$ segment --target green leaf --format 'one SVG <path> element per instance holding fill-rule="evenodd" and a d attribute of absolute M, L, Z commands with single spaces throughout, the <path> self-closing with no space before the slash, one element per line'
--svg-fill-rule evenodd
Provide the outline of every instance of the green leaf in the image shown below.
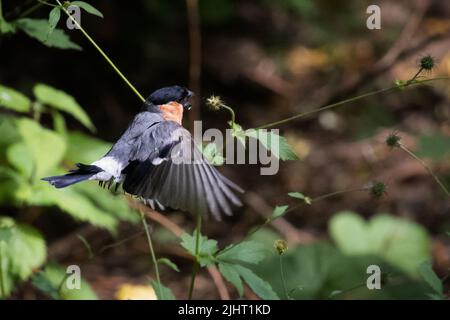
<path fill-rule="evenodd" d="M 420 225 L 398 218 L 385 214 L 379 214 L 373 217 L 369 222 L 365 222 L 359 215 L 351 212 L 342 212 L 337 214 L 331 219 L 329 228 L 331 236 L 341 250 L 345 253 L 351 255 L 375 254 L 395 266 L 411 274 L 418 274 L 418 267 L 421 262 L 430 259 L 431 253 L 431 242 L 426 230 Z"/>
<path fill-rule="evenodd" d="M 8 147 L 7 152 L 7 157 L 8 161 L 11 165 L 13 167 L 25 177 L 29 179 L 32 177 L 34 166 L 33 160 L 33 156 L 30 150 L 24 142 L 20 142 L 12 145 Z"/>
<path fill-rule="evenodd" d="M 207 238 L 207 237 L 200 234 L 199 243 L 199 250 L 197 260 L 202 267 L 205 266 L 210 265 L 215 263 L 215 259 L 214 254 L 218 251 L 217 242 L 216 240 L 212 240 Z M 196 257 L 195 251 L 196 243 L 196 239 L 197 231 L 195 230 L 192 236 L 184 232 L 181 236 L 181 246 L 187 250 L 192 256 Z"/>
<path fill-rule="evenodd" d="M 54 88 L 50 86 L 43 84 L 38 84 L 32 89 L 37 99 L 42 103 L 50 106 L 57 109 L 65 112 L 71 115 L 86 127 L 92 131 L 95 131 L 95 128 L 92 123 L 89 117 L 86 113 L 76 101 L 73 97 L 62 91 Z"/>
<path fill-rule="evenodd" d="M 443 286 L 441 279 L 437 276 L 432 267 L 432 265 L 430 261 L 425 261 L 420 265 L 419 270 L 420 274 L 426 283 L 441 297 L 444 295 Z"/>
<path fill-rule="evenodd" d="M 18 130 L 34 161 L 34 175 L 39 178 L 43 177 L 58 165 L 64 154 L 66 146 L 65 141 L 58 135 L 52 131 L 42 127 L 36 122 L 26 118 L 21 118 L 17 123 Z"/>
<path fill-rule="evenodd" d="M 308 197 L 303 194 L 299 192 L 291 192 L 287 195 L 293 198 L 299 199 L 304 201 L 306 204 L 311 205 L 312 201 L 310 197 Z"/>
<path fill-rule="evenodd" d="M 1 85 L 0 86 L 0 106 L 19 112 L 29 112 L 31 108 L 31 102 L 26 96 L 19 92 L 11 88 Z"/>
<path fill-rule="evenodd" d="M 91 163 L 96 160 L 103 156 L 111 147 L 111 143 L 106 142 L 104 141 L 79 132 L 70 132 L 67 136 L 68 148 L 64 158 L 68 161 L 75 163 Z"/>
<path fill-rule="evenodd" d="M 41 266 L 44 262 L 46 258 L 46 248 L 44 240 L 41 234 L 36 230 L 28 225 L 16 224 L 12 218 L 0 216 L 0 228 L 3 232 L 7 229 L 8 237 L 0 241 L 1 275 L 3 282 L 4 295 L 2 296 L 0 290 L 0 297 L 7 297 L 12 290 L 15 283 L 26 280 L 32 274 L 33 270 Z"/>
<path fill-rule="evenodd" d="M 229 122 L 228 122 L 231 127 L 232 132 L 232 136 L 234 136 L 244 147 L 246 144 L 246 133 L 243 129 L 242 126 L 236 123 L 232 123 L 231 121 Z"/>
<path fill-rule="evenodd" d="M 88 3 L 87 3 L 83 1 L 74 1 L 69 4 L 77 6 L 83 9 L 87 12 L 89 13 L 100 17 L 103 18 L 103 14 L 98 10 Z"/>
<path fill-rule="evenodd" d="M 72 275 L 70 273 L 66 273 L 66 268 L 55 263 L 50 263 L 45 267 L 44 271 L 37 275 L 37 280 L 35 276 L 32 283 L 40 290 L 54 298 L 66 300 L 97 300 L 98 298 L 88 282 L 81 278 L 80 283 L 80 289 L 69 289 L 66 284 L 67 277 Z"/>
<path fill-rule="evenodd" d="M 157 263 L 164 264 L 169 267 L 173 270 L 177 272 L 181 272 L 180 271 L 176 264 L 174 263 L 170 260 L 166 258 L 161 258 L 157 260 Z"/>
<path fill-rule="evenodd" d="M 77 220 L 90 222 L 93 225 L 107 229 L 111 232 L 115 232 L 118 223 L 118 219 L 112 213 L 101 208 L 82 192 L 80 192 L 79 188 L 85 188 L 82 186 L 75 186 L 71 188 L 56 189 L 44 181 L 37 181 L 34 186 L 32 192 L 28 194 L 25 200 L 27 204 L 31 205 L 48 206 L 55 205 L 62 210 L 68 213 Z M 102 191 L 97 187 L 97 193 L 92 194 L 92 198 Z"/>
<path fill-rule="evenodd" d="M 202 152 L 204 156 L 205 156 L 209 163 L 215 166 L 221 166 L 224 164 L 225 160 L 223 156 L 221 155 L 217 149 L 217 145 L 214 143 L 210 143 L 206 145 L 206 146 L 202 148 Z"/>
<path fill-rule="evenodd" d="M 284 215 L 289 206 L 288 205 L 284 205 L 282 206 L 277 206 L 275 207 L 271 216 L 271 220 L 274 220 Z"/>
<path fill-rule="evenodd" d="M 219 270 L 225 279 L 235 286 L 238 292 L 240 297 L 242 297 L 243 293 L 243 286 L 241 278 L 234 265 L 232 264 L 226 263 L 221 261 L 218 265 Z"/>
<path fill-rule="evenodd" d="M 174 295 L 170 289 L 161 284 L 154 280 L 151 280 L 151 285 L 154 289 L 158 300 L 176 300 L 175 296 Z"/>
<path fill-rule="evenodd" d="M 225 249 L 217 255 L 217 259 L 223 262 L 236 263 L 242 262 L 255 264 L 263 260 L 267 255 L 268 251 L 263 244 L 253 241 L 246 241 L 233 245 Z"/>
<path fill-rule="evenodd" d="M 247 268 L 240 265 L 234 265 L 234 268 L 254 292 L 257 295 L 261 298 L 267 300 L 279 300 L 278 296 L 273 290 L 269 283 L 262 279 L 258 276 L 251 270 Z"/>
<path fill-rule="evenodd" d="M 51 35 L 59 21 L 61 16 L 61 11 L 60 7 L 55 7 L 50 11 L 49 15 L 48 24 L 47 39 L 48 39 L 50 35 Z"/>
<path fill-rule="evenodd" d="M 297 160 L 299 159 L 288 143 L 286 139 L 270 130 L 260 129 L 256 130 L 254 129 L 250 129 L 245 131 L 245 135 L 252 138 L 257 139 L 267 150 L 271 151 L 273 156 L 284 161 L 291 160 Z"/>
<path fill-rule="evenodd" d="M 48 21 L 44 19 L 35 19 L 23 18 L 16 21 L 16 26 L 23 31 L 29 36 L 39 41 L 43 44 L 49 47 L 53 47 L 61 49 L 68 49 L 81 50 L 81 47 L 75 43 L 72 42 L 67 35 L 62 29 L 55 28 L 53 32 L 47 37 L 48 29 Z"/>

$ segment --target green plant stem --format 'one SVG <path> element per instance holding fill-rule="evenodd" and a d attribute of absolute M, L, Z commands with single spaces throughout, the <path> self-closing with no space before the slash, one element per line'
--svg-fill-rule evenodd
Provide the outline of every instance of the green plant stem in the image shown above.
<path fill-rule="evenodd" d="M 129 87 L 139 98 L 143 103 L 145 100 L 144 98 L 130 82 L 118 68 L 106 54 L 97 44 L 93 39 L 81 26 L 72 16 L 67 10 L 61 3 L 59 0 L 56 0 L 60 7 L 83 34 L 91 43 L 96 49 L 110 65 L 114 70 L 122 79 Z"/>
<path fill-rule="evenodd" d="M 6 297 L 5 280 L 4 275 L 3 264 L 3 260 L 4 248 L 3 250 L 4 245 L 4 241 L 0 241 L 0 294 L 2 298 Z M 0 4 L 1 6 L 1 2 Z"/>
<path fill-rule="evenodd" d="M 356 188 L 354 189 L 353 189 L 337 191 L 321 195 L 311 199 L 311 203 L 321 200 L 338 195 L 342 194 L 355 192 L 362 191 L 367 191 L 367 188 Z"/>
<path fill-rule="evenodd" d="M 409 155 L 420 163 L 428 172 L 434 179 L 447 196 L 450 196 L 450 192 L 449 191 L 437 176 L 431 169 L 422 159 L 417 156 L 410 150 L 405 146 L 399 142 L 398 147 Z"/>
<path fill-rule="evenodd" d="M 416 78 L 418 74 L 417 73 L 414 77 L 409 80 L 402 86 L 397 85 L 390 87 L 377 90 L 369 92 L 334 103 L 315 109 L 300 113 L 296 115 L 277 121 L 264 125 L 258 127 L 255 129 L 261 129 L 268 128 L 287 123 L 294 120 L 313 114 L 317 113 L 337 107 L 348 103 L 356 101 L 383 93 L 396 90 L 397 89 L 416 86 L 429 82 L 440 80 L 446 80 L 450 79 L 449 77 L 441 77 L 433 78 L 412 82 L 412 80 Z"/>
<path fill-rule="evenodd" d="M 58 286 L 57 291 L 57 292 L 59 299 L 63 299 L 62 295 L 62 291 L 64 284 L 70 275 L 70 273 L 66 273 L 61 281 Z"/>
<path fill-rule="evenodd" d="M 146 235 L 152 259 L 154 265 L 156 278 L 158 285 L 159 296 L 161 296 L 161 299 L 164 299 L 163 294 L 163 290 L 160 289 L 162 288 L 161 283 L 159 271 L 158 264 L 154 250 L 152 241 L 150 233 L 148 229 L 148 226 L 143 212 L 141 212 L 141 219 Z"/>
<path fill-rule="evenodd" d="M 279 258 L 280 274 L 283 287 L 284 292 L 286 299 L 289 299 L 289 295 L 287 289 L 286 283 L 284 275 L 283 265 L 282 258 L 282 253 L 281 255 L 280 253 Z"/>
<path fill-rule="evenodd" d="M 234 110 L 230 107 L 224 104 L 221 104 L 221 107 L 227 110 L 231 113 L 231 121 L 233 127 L 235 123 L 235 114 Z"/>
<path fill-rule="evenodd" d="M 201 230 L 202 218 L 200 214 L 197 214 L 197 221 L 196 234 L 195 255 L 195 259 L 194 264 L 192 270 L 191 281 L 188 296 L 188 300 L 191 300 L 195 283 L 196 276 L 198 271 L 200 267 L 199 262 L 199 250 L 200 242 Z"/>

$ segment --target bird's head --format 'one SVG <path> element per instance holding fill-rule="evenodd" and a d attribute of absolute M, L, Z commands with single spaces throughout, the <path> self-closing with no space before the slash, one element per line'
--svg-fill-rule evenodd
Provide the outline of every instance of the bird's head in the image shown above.
<path fill-rule="evenodd" d="M 145 104 L 147 110 L 152 111 L 161 112 L 165 119 L 177 122 L 181 124 L 182 120 L 183 112 L 191 109 L 191 105 L 188 100 L 194 95 L 191 91 L 184 87 L 180 86 L 170 86 L 161 88 L 155 91 L 146 99 Z"/>

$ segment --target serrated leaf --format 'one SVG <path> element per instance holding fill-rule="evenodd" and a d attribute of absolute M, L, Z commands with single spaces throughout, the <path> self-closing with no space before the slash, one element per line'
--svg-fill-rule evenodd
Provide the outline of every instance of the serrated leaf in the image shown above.
<path fill-rule="evenodd" d="M 87 12 L 89 13 L 100 17 L 103 18 L 103 14 L 97 9 L 90 4 L 83 1 L 74 1 L 69 4 L 77 6 L 83 9 Z"/>
<path fill-rule="evenodd" d="M 202 267 L 205 266 L 210 265 L 215 263 L 215 259 L 214 254 L 218 251 L 217 242 L 216 240 L 212 240 L 207 238 L 206 236 L 200 235 L 199 242 L 199 248 L 198 253 L 197 260 Z M 184 232 L 181 236 L 181 246 L 185 248 L 191 255 L 195 257 L 196 255 L 195 249 L 196 245 L 196 239 L 197 231 L 195 230 L 192 236 Z"/>
<path fill-rule="evenodd" d="M 432 264 L 428 261 L 424 261 L 419 267 L 419 272 L 422 277 L 424 280 L 435 292 L 437 294 L 441 297 L 443 297 L 443 285 L 441 279 L 437 276 L 432 267 Z"/>
<path fill-rule="evenodd" d="M 247 268 L 240 265 L 234 265 L 235 269 L 238 273 L 240 275 L 253 291 L 253 292 L 261 298 L 267 300 L 279 300 L 278 296 L 273 290 L 269 283 L 262 279 L 258 276 L 251 270 Z"/>
<path fill-rule="evenodd" d="M 232 263 L 241 262 L 255 264 L 259 262 L 265 258 L 268 252 L 268 251 L 263 244 L 253 241 L 245 241 L 238 244 L 232 246 L 225 249 L 217 255 L 217 259 L 223 262 L 227 262 Z"/>
<path fill-rule="evenodd" d="M 13 110 L 17 112 L 29 112 L 31 108 L 31 102 L 28 97 L 27 97 L 20 92 L 6 86 L 0 85 L 0 106 Z"/>
<path fill-rule="evenodd" d="M 95 131 L 95 128 L 92 123 L 89 117 L 86 113 L 73 97 L 63 91 L 54 88 L 45 84 L 37 84 L 33 89 L 34 94 L 38 100 L 42 103 L 50 106 L 57 109 L 65 112 L 71 115 L 86 127 L 92 131 Z"/>
<path fill-rule="evenodd" d="M 47 38 L 48 25 L 48 21 L 44 19 L 37 19 L 24 18 L 16 20 L 16 27 L 23 31 L 29 36 L 39 41 L 43 44 L 49 47 L 53 47 L 61 49 L 68 49 L 81 50 L 81 47 L 75 43 L 71 41 L 67 34 L 61 29 L 55 28 L 51 34 Z"/>
<path fill-rule="evenodd" d="M 31 154 L 34 161 L 34 175 L 40 178 L 45 176 L 49 171 L 57 166 L 61 160 L 64 154 L 66 146 L 65 141 L 58 135 L 52 131 L 42 127 L 35 121 L 26 118 L 22 118 L 17 121 L 17 128 Z"/>
<path fill-rule="evenodd" d="M 299 192 L 291 192 L 287 194 L 289 195 L 287 196 L 291 196 L 290 197 L 302 200 L 307 204 L 310 205 L 312 202 L 311 198 L 306 196 L 303 194 Z"/>
<path fill-rule="evenodd" d="M 235 286 L 238 292 L 240 297 L 243 295 L 243 286 L 241 278 L 239 274 L 235 269 L 233 264 L 226 263 L 221 261 L 218 265 L 219 270 L 225 279 Z"/>
<path fill-rule="evenodd" d="M 157 260 L 157 263 L 160 263 L 165 265 L 169 267 L 173 270 L 177 272 L 181 272 L 180 271 L 176 264 L 174 263 L 170 260 L 166 258 L 161 258 Z"/>
<path fill-rule="evenodd" d="M 250 129 L 245 131 L 245 135 L 252 138 L 257 139 L 267 150 L 271 151 L 273 156 L 284 161 L 291 160 L 297 160 L 299 159 L 293 150 L 290 146 L 285 138 L 277 134 L 271 130 L 260 129 L 256 130 L 254 129 Z"/>
<path fill-rule="evenodd" d="M 61 11 L 60 7 L 55 7 L 50 11 L 49 16 L 48 23 L 47 40 L 54 30 L 60 19 L 61 15 Z"/>
<path fill-rule="evenodd" d="M 160 284 L 156 281 L 155 280 L 151 280 L 151 285 L 154 289 L 157 296 L 158 300 L 176 300 L 176 299 L 170 288 L 163 286 L 165 285 Z"/>
<path fill-rule="evenodd" d="M 273 211 L 271 217 L 272 220 L 276 219 L 284 215 L 285 214 L 287 209 L 288 209 L 288 205 L 284 205 L 282 206 L 276 206 Z"/>

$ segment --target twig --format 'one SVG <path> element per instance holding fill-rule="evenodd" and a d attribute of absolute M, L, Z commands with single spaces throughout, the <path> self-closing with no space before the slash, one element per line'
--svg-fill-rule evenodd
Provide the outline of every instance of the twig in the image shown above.
<path fill-rule="evenodd" d="M 144 98 L 131 83 L 123 74 L 118 68 L 106 54 L 97 44 L 93 39 L 81 26 L 72 16 L 67 10 L 61 3 L 59 0 L 56 0 L 59 5 L 61 8 L 71 20 L 75 25 L 91 43 L 103 57 L 110 65 L 114 70 L 122 79 L 129 87 L 139 98 L 143 103 L 145 100 Z"/>
<path fill-rule="evenodd" d="M 398 85 L 393 86 L 369 92 L 353 97 L 330 104 L 324 106 L 319 108 L 300 113 L 296 115 L 277 121 L 260 126 L 255 129 L 259 129 L 268 128 L 287 123 L 294 120 L 305 117 L 309 115 L 317 113 L 337 107 L 345 104 L 363 99 L 369 97 L 395 90 L 399 89 Z M 420 85 L 429 82 L 440 80 L 446 80 L 450 79 L 450 77 L 437 77 L 433 78 L 411 82 L 407 82 L 400 88 L 405 89 L 411 87 Z"/>

